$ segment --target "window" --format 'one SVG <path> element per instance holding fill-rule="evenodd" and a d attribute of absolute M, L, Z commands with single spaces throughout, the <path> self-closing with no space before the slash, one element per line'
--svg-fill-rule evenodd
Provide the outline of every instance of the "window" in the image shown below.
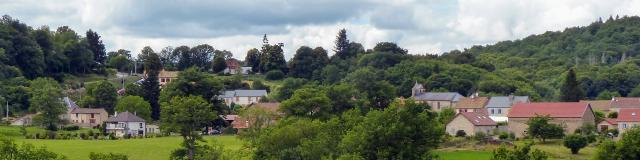
<path fill-rule="evenodd" d="M 94 118 L 94 113 L 91 113 L 91 118 Z"/>
<path fill-rule="evenodd" d="M 143 124 L 141 123 L 139 123 L 139 128 L 143 128 Z"/>
<path fill-rule="evenodd" d="M 491 114 L 495 114 L 495 113 L 494 109 L 491 109 Z"/>
<path fill-rule="evenodd" d="M 627 128 L 627 124 L 625 123 L 623 123 L 622 128 L 626 129 Z"/>
<path fill-rule="evenodd" d="M 76 112 L 75 117 L 78 118 L 78 113 L 77 114 Z"/>
<path fill-rule="evenodd" d="M 501 109 L 496 109 L 498 110 L 498 114 L 502 114 L 501 111 Z"/>

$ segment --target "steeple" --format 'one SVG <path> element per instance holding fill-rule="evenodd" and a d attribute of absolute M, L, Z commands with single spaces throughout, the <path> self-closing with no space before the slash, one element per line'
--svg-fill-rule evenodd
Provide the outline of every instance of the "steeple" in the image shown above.
<path fill-rule="evenodd" d="M 412 89 L 412 94 L 411 96 L 413 97 L 419 94 L 424 92 L 425 89 L 424 89 L 423 85 L 418 83 L 417 80 L 416 81 Z"/>

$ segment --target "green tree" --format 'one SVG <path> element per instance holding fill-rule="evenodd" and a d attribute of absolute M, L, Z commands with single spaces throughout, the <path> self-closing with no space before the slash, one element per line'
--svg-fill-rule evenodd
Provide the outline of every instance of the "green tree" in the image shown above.
<path fill-rule="evenodd" d="M 321 89 L 317 88 L 303 88 L 295 91 L 291 98 L 281 102 L 280 108 L 286 115 L 295 116 L 314 118 L 326 119 L 330 116 L 331 108 L 331 100 L 326 96 L 326 92 Z"/>
<path fill-rule="evenodd" d="M 313 73 L 313 71 L 317 68 L 313 68 L 313 64 L 316 59 L 315 60 L 313 49 L 309 47 L 305 46 L 301 46 L 301 47 L 297 49 L 296 53 L 289 63 L 289 73 L 292 77 L 310 79 Z"/>
<path fill-rule="evenodd" d="M 116 106 L 115 111 L 122 112 L 129 111 L 127 112 L 132 112 L 136 113 L 136 115 L 148 121 L 152 120 L 151 119 L 151 107 L 149 103 L 145 101 L 142 97 L 136 96 L 126 96 L 121 98 L 118 102 Z"/>
<path fill-rule="evenodd" d="M 347 38 L 347 32 L 344 28 L 339 31 L 337 36 L 336 36 L 334 52 L 335 52 L 334 56 L 339 58 L 341 59 L 345 59 L 353 57 L 355 57 L 356 56 L 350 53 L 352 52 L 349 52 L 349 41 Z"/>
<path fill-rule="evenodd" d="M 621 97 L 620 93 L 614 91 L 612 92 L 606 90 L 601 92 L 600 92 L 596 98 L 598 100 L 610 100 L 614 97 Z"/>
<path fill-rule="evenodd" d="M 197 96 L 188 96 L 186 97 L 175 97 L 169 102 L 164 102 L 162 105 L 162 111 L 161 126 L 165 131 L 179 133 L 183 138 L 183 148 L 187 151 L 186 157 L 191 160 L 197 155 L 202 153 L 195 152 L 198 147 L 197 141 L 205 141 L 202 137 L 199 132 L 202 128 L 206 127 L 210 122 L 216 119 L 216 111 L 212 109 L 207 101 L 201 97 Z"/>
<path fill-rule="evenodd" d="M 625 130 L 622 134 L 622 138 L 615 143 L 611 141 L 606 141 L 599 145 L 598 151 L 595 159 L 602 160 L 621 160 L 636 159 L 640 158 L 640 141 L 638 141 L 640 138 L 640 128 L 635 127 Z"/>
<path fill-rule="evenodd" d="M 579 150 L 587 146 L 588 142 L 587 138 L 579 134 L 572 134 L 565 136 L 563 142 L 564 146 L 570 149 L 572 154 L 578 154 Z"/>
<path fill-rule="evenodd" d="M 99 36 L 97 32 L 95 32 L 90 29 L 86 33 L 86 37 L 88 45 L 88 49 L 93 53 L 93 56 L 95 64 L 94 64 L 97 69 L 103 68 L 106 63 L 106 53 L 105 46 L 102 41 L 103 40 L 100 40 L 101 36 Z"/>
<path fill-rule="evenodd" d="M 326 89 L 327 95 L 331 101 L 331 107 L 332 105 L 331 113 L 338 114 L 343 112 L 357 107 L 363 104 L 362 100 L 357 100 L 362 98 L 360 94 L 353 85 L 348 84 L 344 83 L 330 86 Z"/>
<path fill-rule="evenodd" d="M 528 127 L 527 132 L 532 138 L 538 138 L 543 142 L 550 138 L 560 138 L 564 136 L 564 129 L 560 126 L 556 124 L 548 123 L 552 119 L 548 116 L 537 116 L 529 119 L 527 123 Z"/>
<path fill-rule="evenodd" d="M 397 101 L 388 108 L 383 111 L 374 110 L 368 113 L 361 123 L 356 124 L 351 130 L 347 131 L 338 148 L 344 153 L 354 153 L 366 159 L 426 159 L 433 158 L 432 151 L 435 150 L 443 139 L 444 131 L 443 125 L 438 122 L 436 113 L 430 111 L 428 106 L 411 101 L 407 101 L 403 104 Z"/>
<path fill-rule="evenodd" d="M 117 102 L 117 90 L 110 82 L 106 80 L 103 80 L 91 85 L 95 85 L 96 86 L 89 87 L 87 88 L 88 96 L 89 96 L 93 99 L 92 103 L 88 104 L 84 104 L 92 108 L 104 108 L 108 113 L 112 114 L 114 111 L 115 106 Z"/>
<path fill-rule="evenodd" d="M 256 80 L 252 82 L 251 89 L 256 90 L 267 90 L 265 91 L 270 92 L 270 87 L 266 85 L 260 80 Z"/>
<path fill-rule="evenodd" d="M 146 77 L 142 83 L 143 93 L 143 97 L 146 101 L 150 103 L 151 107 L 151 116 L 153 120 L 158 120 L 160 116 L 160 106 L 158 100 L 160 95 L 160 91 L 158 79 L 158 75 L 162 66 L 159 57 L 151 48 L 147 46 L 142 51 L 141 55 L 148 55 L 148 57 L 144 58 L 144 66 L 146 73 Z"/>
<path fill-rule="evenodd" d="M 438 119 L 439 117 L 439 122 L 444 125 L 448 124 L 454 118 L 455 118 L 456 113 L 454 109 L 450 107 L 446 107 L 448 108 L 443 108 L 439 113 Z"/>
<path fill-rule="evenodd" d="M 195 96 L 199 96 L 203 98 L 208 101 L 211 106 L 209 106 L 218 112 L 218 113 L 223 114 L 227 112 L 228 108 L 224 107 L 223 101 L 218 98 L 219 95 L 221 95 L 223 89 L 223 85 L 220 80 L 215 78 L 211 75 L 204 72 L 199 71 L 194 67 L 182 71 L 178 74 L 178 78 L 167 85 L 162 91 L 160 98 L 160 102 L 169 102 L 173 97 L 182 96 L 187 96 L 191 95 Z"/>
<path fill-rule="evenodd" d="M 260 71 L 259 66 L 260 68 L 260 54 L 258 49 L 254 48 L 253 48 L 248 51 L 244 62 L 245 62 L 247 66 L 251 67 L 252 72 L 256 73 Z"/>
<path fill-rule="evenodd" d="M 298 78 L 287 78 L 283 80 L 281 84 L 283 84 L 277 89 L 277 93 L 273 97 L 278 101 L 283 101 L 290 98 L 293 95 L 294 91 L 298 89 L 303 87 L 307 82 L 307 80 Z"/>
<path fill-rule="evenodd" d="M 396 54 L 401 54 L 403 55 L 408 53 L 409 52 L 405 49 L 401 48 L 396 44 L 391 42 L 380 42 L 376 44 L 376 45 L 373 49 L 373 51 L 378 52 L 386 52 Z"/>
<path fill-rule="evenodd" d="M 226 64 L 224 57 L 220 56 L 215 56 L 213 62 L 213 68 L 212 68 L 214 73 L 219 73 L 223 71 L 227 67 Z"/>
<path fill-rule="evenodd" d="M 59 115 L 65 112 L 65 108 L 61 100 L 63 96 L 62 94 L 62 90 L 57 82 L 52 79 L 48 78 L 38 78 L 31 82 L 31 90 L 32 90 L 30 102 L 30 107 L 36 111 L 41 113 L 39 116 L 41 117 L 43 126 L 48 130 L 57 130 L 58 125 L 61 121 Z"/>
<path fill-rule="evenodd" d="M 38 160 L 63 160 L 68 159 L 63 156 L 47 150 L 46 147 L 38 148 L 33 145 L 29 144 L 25 144 L 19 145 L 12 140 L 0 136 L 0 159 L 5 160 L 25 160 L 29 159 L 29 160 L 33 159 Z"/>
<path fill-rule="evenodd" d="M 211 62 L 213 55 L 216 50 L 211 46 L 207 44 L 202 44 L 191 48 L 190 52 L 191 54 L 191 60 L 192 66 L 195 66 L 203 70 L 209 70 L 211 67 Z"/>
<path fill-rule="evenodd" d="M 114 57 L 113 57 L 108 60 L 108 66 L 116 69 L 121 72 L 125 72 L 129 70 L 132 66 L 132 64 L 133 62 L 125 56 L 123 55 L 119 55 Z"/>
<path fill-rule="evenodd" d="M 158 54 L 159 54 L 160 60 L 164 69 L 169 70 L 177 70 L 177 66 L 179 55 L 174 54 L 174 48 L 170 46 L 166 46 L 168 47 L 164 47 Z"/>
<path fill-rule="evenodd" d="M 576 79 L 576 74 L 573 68 L 571 68 L 568 72 L 562 85 L 560 91 L 561 97 L 560 95 L 560 100 L 566 102 L 577 102 L 583 98 L 584 96 L 584 92 L 579 83 Z"/>
<path fill-rule="evenodd" d="M 179 57 L 177 67 L 178 65 L 178 70 L 183 70 L 193 66 L 191 50 L 188 46 L 179 46 L 173 50 L 173 54 Z"/>

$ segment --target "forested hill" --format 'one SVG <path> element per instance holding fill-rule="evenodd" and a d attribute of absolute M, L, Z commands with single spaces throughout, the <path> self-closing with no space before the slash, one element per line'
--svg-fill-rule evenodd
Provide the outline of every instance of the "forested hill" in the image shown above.
<path fill-rule="evenodd" d="M 461 55 L 468 58 L 458 58 L 458 63 L 490 64 L 497 69 L 493 72 L 498 75 L 497 80 L 513 80 L 529 83 L 545 100 L 552 100 L 556 93 L 544 92 L 557 89 L 563 73 L 572 67 L 576 67 L 579 79 L 582 83 L 583 88 L 586 92 L 588 98 L 597 98 L 598 94 L 603 93 L 602 100 L 608 94 L 627 96 L 640 82 L 640 71 L 638 67 L 640 59 L 640 16 L 626 17 L 610 17 L 605 21 L 599 20 L 587 26 L 567 28 L 563 31 L 552 32 L 550 31 L 543 34 L 529 36 L 521 40 L 505 41 L 485 46 L 475 46 L 462 52 L 456 51 L 445 53 L 445 57 L 455 55 Z M 505 91 L 497 91 L 505 93 L 514 88 L 507 87 Z M 633 96 L 640 96 L 640 93 L 634 93 Z"/>

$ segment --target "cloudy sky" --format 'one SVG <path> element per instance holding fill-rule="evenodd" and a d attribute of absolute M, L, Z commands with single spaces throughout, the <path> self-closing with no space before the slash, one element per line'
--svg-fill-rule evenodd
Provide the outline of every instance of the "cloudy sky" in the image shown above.
<path fill-rule="evenodd" d="M 220 50 L 231 50 L 235 57 L 243 60 L 247 49 L 260 47 L 263 34 L 268 34 L 270 42 L 281 42 L 285 44 L 285 55 L 288 60 L 294 53 L 296 48 L 303 45 L 314 47 L 321 46 L 328 50 L 333 48 L 336 33 L 341 28 L 347 28 L 350 41 L 360 42 L 367 48 L 371 48 L 378 42 L 384 41 L 395 42 L 408 49 L 411 54 L 438 54 L 454 49 L 460 49 L 479 44 L 489 44 L 504 40 L 519 39 L 531 34 L 539 34 L 549 30 L 561 30 L 567 27 L 587 25 L 601 17 L 605 19 L 612 15 L 640 15 L 640 0 L 499 0 L 316 0 L 169 0 L 165 1 L 153 0 L 69 0 L 64 2 L 49 0 L 0 0 L 0 14 L 7 14 L 32 26 L 46 25 L 53 29 L 66 25 L 81 33 L 91 28 L 101 35 L 109 50 L 126 49 L 137 53 L 143 46 L 150 46 L 156 50 L 169 46 L 209 44 Z"/>

